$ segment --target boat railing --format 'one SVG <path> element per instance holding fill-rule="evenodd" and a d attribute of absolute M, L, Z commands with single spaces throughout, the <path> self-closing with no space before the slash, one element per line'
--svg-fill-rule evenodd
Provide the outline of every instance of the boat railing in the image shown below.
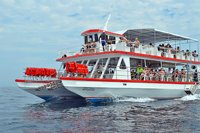
<path fill-rule="evenodd" d="M 104 47 L 100 44 L 102 43 L 96 42 L 91 42 L 93 43 L 84 44 L 82 48 L 81 49 L 80 53 L 83 54 L 98 53 L 99 52 L 112 51 L 116 50 L 116 48 L 115 44 L 108 44 Z"/>
<path fill-rule="evenodd" d="M 58 77 L 52 78 L 53 77 L 41 76 L 30 76 L 24 75 L 23 78 L 25 80 L 37 81 L 41 81 L 52 80 L 58 79 Z"/>
<path fill-rule="evenodd" d="M 136 80 L 149 80 L 162 81 L 166 81 L 183 82 L 198 82 L 200 79 L 200 72 L 188 71 L 187 73 L 186 70 L 183 74 L 180 70 L 178 73 L 172 73 L 164 71 L 165 72 L 161 72 L 159 71 L 163 71 L 163 69 L 157 70 L 158 69 L 153 69 L 153 71 L 150 71 L 150 68 L 145 70 L 145 67 L 144 70 L 142 73 L 138 73 L 136 72 L 136 68 L 128 68 L 124 70 L 120 69 L 119 65 L 114 71 L 114 73 L 105 74 L 104 77 L 105 78 L 119 79 Z"/>
<path fill-rule="evenodd" d="M 109 69 L 103 70 L 104 68 L 100 70 L 98 69 L 94 70 L 94 72 L 88 73 L 90 74 L 84 76 L 80 74 L 69 74 L 71 73 L 66 74 L 68 78 L 69 77 L 74 77 L 89 78 L 93 78 L 102 79 L 100 78 L 107 79 L 113 79 L 132 80 L 142 80 L 155 81 L 159 81 L 178 82 L 198 82 L 200 79 L 200 73 L 198 73 L 194 71 L 190 71 L 186 72 L 187 71 L 181 72 L 181 71 L 170 73 L 172 72 L 166 72 L 162 69 L 159 70 L 150 68 L 144 68 L 143 72 L 138 73 L 136 70 L 136 67 L 128 67 L 122 68 L 119 66 L 118 66 L 114 68 L 110 67 Z"/>
<path fill-rule="evenodd" d="M 94 43 L 90 43 L 83 45 L 83 46 L 81 50 L 80 54 L 86 54 L 102 52 L 109 51 L 124 51 L 128 52 L 139 53 L 149 55 L 159 56 L 169 58 L 185 60 L 192 61 L 199 61 L 198 56 L 198 54 L 193 55 L 191 51 L 189 52 L 185 52 L 182 50 L 177 50 L 172 48 L 160 47 L 158 45 L 158 47 L 152 44 L 149 44 L 141 43 L 138 47 L 134 47 L 134 45 L 131 41 L 131 43 L 123 42 L 119 42 L 115 44 L 107 44 L 103 47 L 100 42 L 92 42 Z M 66 53 L 69 55 L 72 53 Z M 76 54 L 78 53 L 73 53 L 73 55 Z"/>
<path fill-rule="evenodd" d="M 179 59 L 184 60 L 195 61 L 199 61 L 198 58 L 198 54 L 194 55 L 192 55 L 190 51 L 190 53 L 187 53 L 183 51 L 178 51 L 171 48 L 166 48 L 160 49 L 157 47 L 153 45 L 145 44 L 141 44 L 139 47 L 135 48 L 130 47 L 130 53 L 131 52 L 139 53 L 143 54 L 152 55 L 164 57 L 169 58 Z M 128 51 L 129 51 L 129 50 L 125 50 Z M 126 45 L 125 47 L 127 47 Z"/>
<path fill-rule="evenodd" d="M 67 50 L 63 50 L 58 52 L 60 58 L 61 57 L 73 56 L 79 53 L 76 52 Z"/>

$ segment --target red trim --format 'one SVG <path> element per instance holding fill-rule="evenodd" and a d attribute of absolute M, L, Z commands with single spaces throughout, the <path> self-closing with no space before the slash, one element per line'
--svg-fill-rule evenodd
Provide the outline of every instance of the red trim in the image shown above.
<path fill-rule="evenodd" d="M 158 81 L 144 80 L 146 81 L 142 80 L 131 80 L 115 79 L 103 79 L 87 78 L 78 78 L 64 77 L 60 77 L 61 80 L 70 80 L 85 81 L 89 81 L 104 82 L 120 82 L 124 83 L 122 82 L 129 83 L 149 83 L 164 84 L 195 84 L 195 82 L 179 82 L 163 81 Z"/>
<path fill-rule="evenodd" d="M 123 35 L 121 34 L 116 33 L 108 31 L 106 31 L 99 29 L 89 29 L 91 30 L 87 30 L 81 33 L 81 35 L 86 35 L 96 33 L 100 33 L 105 32 L 107 34 L 117 36 L 123 37 Z"/>
<path fill-rule="evenodd" d="M 173 61 L 183 63 L 189 63 L 196 64 L 200 64 L 200 62 L 194 61 L 185 60 L 172 58 L 167 57 L 163 57 L 155 55 L 151 55 L 139 53 L 132 52 L 118 51 L 107 51 L 105 52 L 92 53 L 88 54 L 79 54 L 72 56 L 60 58 L 56 59 L 56 61 L 61 61 L 65 59 L 77 58 L 79 57 L 94 56 L 98 55 L 111 54 L 120 54 L 134 56 L 148 58 L 153 59 L 164 60 L 169 61 Z"/>
<path fill-rule="evenodd" d="M 30 80 L 16 79 L 15 82 L 29 83 L 49 83 L 53 80 L 46 81 L 42 81 Z"/>

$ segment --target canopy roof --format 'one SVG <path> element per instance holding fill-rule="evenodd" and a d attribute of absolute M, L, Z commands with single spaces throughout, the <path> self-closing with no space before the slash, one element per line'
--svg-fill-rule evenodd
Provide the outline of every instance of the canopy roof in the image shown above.
<path fill-rule="evenodd" d="M 117 32 L 112 32 L 104 30 L 98 29 L 91 29 L 87 30 L 81 33 L 81 35 L 85 36 L 97 33 L 101 33 L 105 32 L 105 34 L 110 35 L 116 36 L 123 37 L 123 34 L 115 33 Z"/>
<path fill-rule="evenodd" d="M 140 39 L 139 40 L 143 43 L 155 43 L 169 41 L 184 41 L 184 40 L 188 41 L 192 41 L 197 42 L 198 40 L 183 36 L 167 32 L 161 31 L 156 29 L 150 28 L 146 28 L 148 29 L 133 29 L 127 30 L 123 33 L 125 37 L 129 40 L 134 41 L 136 37 Z"/>

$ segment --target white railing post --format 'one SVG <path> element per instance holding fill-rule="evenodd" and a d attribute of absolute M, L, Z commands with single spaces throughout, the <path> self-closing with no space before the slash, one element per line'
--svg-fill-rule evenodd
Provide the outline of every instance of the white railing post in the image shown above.
<path fill-rule="evenodd" d="M 129 71 L 128 73 L 128 67 L 126 67 L 127 71 L 127 81 L 129 78 L 129 73 L 128 75 Z"/>

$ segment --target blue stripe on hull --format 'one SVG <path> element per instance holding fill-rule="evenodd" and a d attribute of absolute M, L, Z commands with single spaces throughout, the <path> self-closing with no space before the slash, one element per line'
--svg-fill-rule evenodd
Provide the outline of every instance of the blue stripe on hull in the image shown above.
<path fill-rule="evenodd" d="M 59 100 L 63 100 L 61 99 L 66 100 L 81 100 L 85 101 L 85 98 L 78 96 L 74 96 L 76 97 L 72 96 L 71 97 L 69 96 L 56 97 L 49 95 L 44 95 L 40 96 L 36 96 L 46 101 L 50 101 Z"/>
<path fill-rule="evenodd" d="M 90 103 L 106 103 L 113 102 L 113 99 L 111 98 L 87 98 L 86 101 Z"/>
<path fill-rule="evenodd" d="M 55 97 L 46 95 L 42 95 L 44 96 L 37 96 L 46 101 L 50 101 L 56 99 Z"/>

